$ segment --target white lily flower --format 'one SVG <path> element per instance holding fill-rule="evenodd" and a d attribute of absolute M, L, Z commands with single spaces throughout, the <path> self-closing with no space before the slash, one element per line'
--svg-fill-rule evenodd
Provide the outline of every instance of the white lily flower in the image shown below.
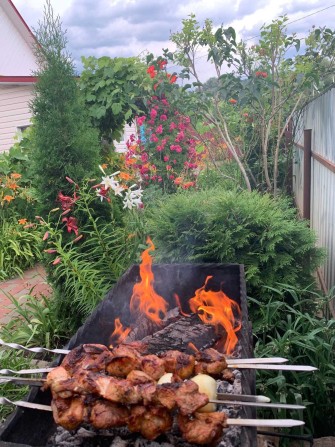
<path fill-rule="evenodd" d="M 122 197 L 122 193 L 124 190 L 124 189 L 118 182 L 114 182 L 116 183 L 112 186 L 111 185 L 111 189 L 113 189 L 115 195 L 117 195 Z"/>
<path fill-rule="evenodd" d="M 142 192 L 141 188 L 134 190 L 130 189 L 137 186 L 138 185 L 132 185 L 125 194 L 125 196 L 123 202 L 124 206 L 122 207 L 125 208 L 131 209 L 134 207 L 138 207 L 142 205 L 142 199 L 141 201 L 142 196 Z"/>

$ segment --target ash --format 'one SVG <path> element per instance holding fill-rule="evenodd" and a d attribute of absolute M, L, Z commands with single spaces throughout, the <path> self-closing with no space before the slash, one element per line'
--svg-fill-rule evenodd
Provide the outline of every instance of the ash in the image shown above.
<path fill-rule="evenodd" d="M 46 447 L 129 447 L 196 447 L 196 444 L 190 444 L 184 441 L 178 434 L 178 427 L 174 426 L 170 433 L 161 436 L 154 441 L 150 441 L 145 439 L 138 434 L 132 433 L 126 428 L 122 428 L 105 431 L 93 431 L 91 427 L 87 428 L 83 427 L 74 432 L 70 432 L 59 426 L 56 431 L 49 440 Z M 237 426 L 231 426 L 224 430 L 224 434 L 222 439 L 217 445 L 217 447 L 241 447 L 241 434 L 242 428 Z M 234 370 L 235 379 L 232 385 L 226 381 L 218 381 L 218 392 L 225 393 L 241 394 L 242 390 L 241 381 L 241 374 L 239 370 Z M 224 405 L 219 411 L 225 411 L 230 419 L 239 417 L 240 407 Z"/>

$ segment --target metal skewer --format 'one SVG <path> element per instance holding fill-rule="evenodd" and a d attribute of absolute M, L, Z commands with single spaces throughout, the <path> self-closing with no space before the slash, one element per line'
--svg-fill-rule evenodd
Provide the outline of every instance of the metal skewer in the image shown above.
<path fill-rule="evenodd" d="M 12 348 L 13 349 L 23 350 L 27 352 L 38 353 L 46 353 L 67 354 L 72 351 L 65 349 L 49 349 L 42 347 L 37 347 L 29 348 L 19 344 L 15 343 L 9 343 L 5 342 L 0 338 L 0 345 Z M 226 360 L 228 365 L 231 364 L 235 364 L 239 363 L 246 364 L 250 363 L 255 364 L 260 364 L 265 363 L 267 364 L 272 363 L 284 363 L 288 361 L 288 359 L 280 357 L 273 357 L 271 358 L 248 358 L 244 359 L 234 358 L 227 358 Z"/>
<path fill-rule="evenodd" d="M 220 400 L 221 403 L 223 399 L 229 403 L 239 401 L 241 404 L 245 402 L 257 403 L 262 404 L 271 402 L 268 397 L 260 395 L 242 395 L 238 394 L 218 393 L 217 396 Z M 36 386 L 41 387 L 45 384 L 46 380 L 38 378 L 24 378 L 18 377 L 4 376 L 0 378 L 0 384 L 9 383 L 14 383 L 18 385 L 32 386 Z"/>
<path fill-rule="evenodd" d="M 270 370 L 287 371 L 301 371 L 310 372 L 318 370 L 318 368 L 312 366 L 300 365 L 286 365 L 266 364 L 262 364 L 258 365 L 252 364 L 237 364 L 239 363 L 232 365 L 230 363 L 229 368 L 244 369 Z"/>
<path fill-rule="evenodd" d="M 28 348 L 22 345 L 15 343 L 7 343 L 0 339 L 0 345 L 8 347 L 14 349 L 22 350 L 26 352 L 41 353 L 49 353 L 64 354 L 68 354 L 70 351 L 66 349 L 49 349 L 42 347 L 38 347 Z"/>
<path fill-rule="evenodd" d="M 272 358 L 266 359 L 262 358 L 260 359 L 228 359 L 227 362 L 229 368 L 244 369 L 256 369 L 273 370 L 304 371 L 308 371 L 308 372 L 317 370 L 317 368 L 311 366 L 297 365 L 281 365 L 271 364 L 270 365 L 271 361 L 283 363 L 288 359 L 278 358 Z M 18 344 L 14 343 L 7 343 L 0 339 L 0 345 L 6 346 L 11 348 L 16 349 L 24 350 L 25 352 L 42 353 L 49 352 L 47 353 L 68 354 L 71 350 L 61 349 L 49 349 L 41 347 L 28 348 Z"/>
<path fill-rule="evenodd" d="M 288 362 L 288 359 L 280 357 L 272 357 L 268 358 L 250 358 L 242 359 L 226 358 L 226 361 L 229 367 L 232 365 L 240 364 L 279 364 Z"/>
<path fill-rule="evenodd" d="M 0 369 L 0 381 L 1 379 L 1 375 L 14 374 L 12 375 L 18 374 L 22 375 L 35 374 L 49 373 L 50 372 L 54 369 L 53 367 L 49 367 L 47 368 L 25 369 L 18 370 L 6 369 Z"/>
<path fill-rule="evenodd" d="M 224 404 L 244 406 L 255 407 L 263 407 L 283 409 L 294 410 L 303 410 L 305 407 L 301 405 L 296 405 L 274 404 L 270 404 L 250 402 L 227 401 L 227 402 L 219 400 L 210 400 L 209 403 Z M 21 400 L 13 401 L 4 397 L 0 397 L 0 405 L 14 405 L 18 407 L 30 408 L 35 410 L 52 411 L 51 406 L 47 405 L 37 404 L 33 402 L 28 402 Z"/>
<path fill-rule="evenodd" d="M 229 405 L 248 406 L 253 407 L 268 408 L 279 409 L 298 410 L 302 410 L 306 408 L 306 407 L 302 405 L 273 403 L 251 402 L 241 401 L 235 400 L 237 401 L 223 400 L 218 400 L 210 399 L 209 403 Z"/>

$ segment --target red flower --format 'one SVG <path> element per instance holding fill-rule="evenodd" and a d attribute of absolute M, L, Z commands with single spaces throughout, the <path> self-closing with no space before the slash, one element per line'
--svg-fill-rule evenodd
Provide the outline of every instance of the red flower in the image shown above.
<path fill-rule="evenodd" d="M 154 109 L 153 108 L 150 112 L 150 116 L 153 121 L 155 119 L 157 115 L 157 111 Z"/>
<path fill-rule="evenodd" d="M 167 116 L 164 114 L 163 113 L 160 117 L 161 122 L 162 121 L 166 121 L 167 120 Z"/>
<path fill-rule="evenodd" d="M 167 60 L 160 60 L 158 63 L 158 65 L 161 71 L 162 70 L 163 70 L 167 64 Z"/>
<path fill-rule="evenodd" d="M 142 126 L 144 123 L 146 119 L 146 116 L 142 116 L 137 118 L 137 122 L 138 126 Z"/>
<path fill-rule="evenodd" d="M 267 78 L 268 74 L 266 72 L 258 71 L 256 73 L 255 71 L 255 76 L 258 78 Z"/>
<path fill-rule="evenodd" d="M 168 73 L 167 72 L 167 76 L 169 80 L 170 84 L 172 84 L 176 82 L 177 78 L 177 76 L 176 75 L 172 75 Z"/>
<path fill-rule="evenodd" d="M 162 134 L 163 133 L 163 129 L 162 125 L 159 125 L 156 129 L 156 131 L 155 129 L 156 134 Z"/>
<path fill-rule="evenodd" d="M 62 192 L 59 192 L 58 194 L 57 201 L 61 203 L 61 207 L 63 211 L 70 209 L 72 209 L 73 206 L 78 199 L 79 201 L 79 197 L 78 197 L 75 192 L 73 197 L 63 195 Z"/>
<path fill-rule="evenodd" d="M 232 98 L 231 99 L 230 98 L 228 102 L 232 104 L 236 104 L 237 102 L 237 100 L 236 100 Z"/>
<path fill-rule="evenodd" d="M 151 78 L 155 78 L 156 74 L 157 76 L 157 70 L 156 72 L 155 67 L 156 66 L 152 65 L 147 69 L 147 72 L 150 76 Z"/>
<path fill-rule="evenodd" d="M 77 220 L 76 218 L 71 216 L 72 217 L 66 218 L 66 217 L 62 219 L 62 222 L 65 222 L 67 227 L 67 231 L 70 233 L 72 231 L 74 232 L 77 237 L 78 235 L 78 231 Z"/>

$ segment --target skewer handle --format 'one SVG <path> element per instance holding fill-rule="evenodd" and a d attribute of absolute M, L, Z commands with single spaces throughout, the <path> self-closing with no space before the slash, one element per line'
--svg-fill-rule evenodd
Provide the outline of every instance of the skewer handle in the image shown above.
<path fill-rule="evenodd" d="M 220 400 L 236 400 L 244 402 L 253 402 L 266 403 L 270 403 L 271 399 L 265 396 L 259 395 L 232 394 L 224 393 L 217 393 L 217 398 Z"/>
<path fill-rule="evenodd" d="M 293 427 L 300 426 L 304 425 L 304 422 L 299 420 L 289 419 L 246 419 L 240 418 L 242 419 L 236 419 L 228 418 L 227 421 L 228 426 L 231 425 L 239 426 L 260 427 L 288 428 Z"/>
<path fill-rule="evenodd" d="M 45 368 L 27 369 L 16 370 L 8 369 L 1 369 L 0 372 L 0 381 L 1 379 L 1 375 L 14 374 L 12 375 L 18 374 L 22 375 L 29 374 L 38 374 L 51 372 L 54 368 L 50 367 L 49 368 Z"/>
<path fill-rule="evenodd" d="M 52 406 L 35 403 L 24 401 L 12 401 L 9 399 L 4 397 L 0 397 L 0 405 L 12 405 L 25 408 L 36 409 L 46 411 L 52 411 L 51 407 Z"/>
<path fill-rule="evenodd" d="M 269 358 L 248 358 L 242 359 L 236 358 L 228 358 L 226 359 L 228 366 L 233 365 L 240 364 L 270 364 L 275 363 L 279 364 L 288 362 L 288 359 L 279 357 L 271 357 Z"/>
<path fill-rule="evenodd" d="M 286 365 L 266 364 L 262 364 L 258 365 L 254 364 L 238 364 L 238 363 L 233 365 L 229 364 L 228 366 L 231 370 L 232 368 L 239 369 L 248 369 L 267 370 L 290 371 L 301 371 L 310 372 L 318 370 L 318 368 L 312 366 L 300 365 Z"/>
<path fill-rule="evenodd" d="M 305 406 L 301 405 L 297 405 L 274 403 L 249 402 L 245 401 L 221 400 L 214 400 L 210 399 L 209 403 L 229 405 L 235 406 L 233 405 L 246 406 L 255 407 L 270 408 L 279 409 L 298 410 L 302 410 L 306 408 Z"/>
<path fill-rule="evenodd" d="M 71 351 L 64 349 L 49 349 L 42 347 L 40 347 L 28 348 L 22 345 L 14 343 L 7 343 L 0 339 L 0 345 L 8 347 L 15 349 L 22 350 L 26 352 L 41 353 L 50 353 L 63 354 L 67 354 Z"/>

